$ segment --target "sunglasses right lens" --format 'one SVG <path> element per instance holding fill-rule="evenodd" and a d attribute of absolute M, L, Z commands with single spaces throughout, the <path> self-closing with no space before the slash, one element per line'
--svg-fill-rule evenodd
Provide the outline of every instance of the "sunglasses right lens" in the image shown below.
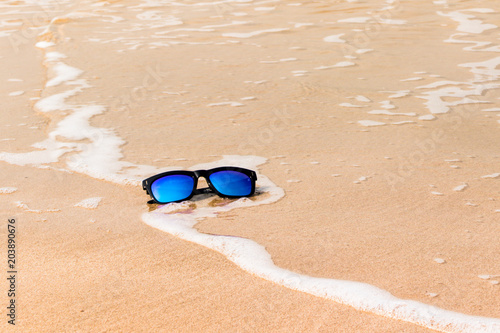
<path fill-rule="evenodd" d="M 194 187 L 194 180 L 192 177 L 185 175 L 169 175 L 155 180 L 151 185 L 152 194 L 157 201 L 163 203 L 173 202 L 182 200 L 188 198 L 192 194 Z"/>
<path fill-rule="evenodd" d="M 228 196 L 247 196 L 251 194 L 253 185 L 253 180 L 247 175 L 243 173 L 236 171 L 228 170 L 220 171 L 213 173 L 209 176 L 210 181 L 215 188 L 223 195 Z"/>

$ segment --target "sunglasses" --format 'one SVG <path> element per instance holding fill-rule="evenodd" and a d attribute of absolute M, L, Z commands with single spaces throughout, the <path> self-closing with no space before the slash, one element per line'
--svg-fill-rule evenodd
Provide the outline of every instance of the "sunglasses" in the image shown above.
<path fill-rule="evenodd" d="M 159 174 L 143 180 L 142 184 L 143 188 L 151 197 L 154 203 L 163 204 L 173 202 L 177 202 L 190 199 L 193 195 L 213 192 L 220 196 L 232 198 L 252 196 L 255 191 L 255 183 L 257 176 L 254 171 L 237 167 L 219 167 L 207 170 L 187 171 L 182 170 L 178 171 L 171 171 Z M 198 177 L 204 177 L 209 187 L 205 188 L 197 189 Z"/>

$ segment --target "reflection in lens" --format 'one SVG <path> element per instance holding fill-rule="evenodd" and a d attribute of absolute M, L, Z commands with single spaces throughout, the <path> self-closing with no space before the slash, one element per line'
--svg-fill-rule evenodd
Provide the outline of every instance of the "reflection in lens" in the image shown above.
<path fill-rule="evenodd" d="M 252 179 L 248 176 L 240 172 L 227 170 L 228 171 L 219 171 L 214 173 L 209 176 L 210 181 L 212 184 L 221 194 L 229 196 L 246 196 L 251 194 L 252 188 Z"/>
<path fill-rule="evenodd" d="M 185 175 L 169 175 L 156 180 L 151 184 L 151 188 L 152 194 L 156 200 L 162 203 L 172 202 L 181 200 L 185 199 L 189 197 L 193 191 L 194 185 L 194 180 L 192 177 Z"/>

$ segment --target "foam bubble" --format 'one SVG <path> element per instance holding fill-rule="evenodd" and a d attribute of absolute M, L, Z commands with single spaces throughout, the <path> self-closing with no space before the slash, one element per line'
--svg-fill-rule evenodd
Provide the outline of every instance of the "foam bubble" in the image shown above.
<path fill-rule="evenodd" d="M 457 186 L 454 188 L 453 187 L 453 191 L 455 191 L 459 192 L 464 191 L 467 187 L 468 189 L 468 184 L 464 183 L 464 184 Z"/>
<path fill-rule="evenodd" d="M 358 101 L 363 102 L 373 102 L 370 99 L 362 95 L 358 95 L 354 98 Z"/>
<path fill-rule="evenodd" d="M 480 177 L 485 179 L 489 178 L 494 179 L 494 178 L 498 178 L 500 177 L 500 173 L 495 173 L 491 174 L 482 176 Z"/>
<path fill-rule="evenodd" d="M 94 197 L 86 199 L 85 199 L 74 205 L 76 207 L 80 207 L 88 209 L 96 209 L 101 201 L 102 199 L 102 197 Z"/>
<path fill-rule="evenodd" d="M 426 115 L 420 116 L 417 118 L 420 120 L 424 120 L 428 121 L 436 119 L 436 117 L 434 115 L 430 114 Z"/>
<path fill-rule="evenodd" d="M 349 103 L 340 103 L 339 106 L 346 107 L 359 108 L 366 107 L 366 105 L 357 105 Z"/>
<path fill-rule="evenodd" d="M 13 187 L 2 187 L 4 188 L 0 188 L 0 194 L 10 194 L 15 192 L 16 190 L 17 192 L 17 188 Z"/>
<path fill-rule="evenodd" d="M 360 49 L 356 50 L 357 55 L 358 54 L 362 54 L 367 53 L 373 51 L 373 49 Z"/>
<path fill-rule="evenodd" d="M 225 33 L 221 34 L 225 37 L 242 38 L 249 38 L 264 34 L 278 32 L 288 31 L 290 29 L 288 28 L 276 28 L 272 29 L 261 30 L 245 33 Z"/>
<path fill-rule="evenodd" d="M 326 42 L 335 43 L 346 43 L 346 41 L 340 38 L 346 34 L 342 33 L 342 34 L 332 35 L 325 37 L 322 39 Z"/>
<path fill-rule="evenodd" d="M 294 28 L 298 28 L 306 26 L 314 26 L 314 23 L 295 23 L 294 26 Z"/>
<path fill-rule="evenodd" d="M 351 17 L 353 18 L 342 19 L 337 21 L 337 22 L 342 23 L 365 23 L 373 19 L 370 17 Z"/>
<path fill-rule="evenodd" d="M 327 69 L 334 68 L 334 66 L 320 66 L 313 68 L 316 70 L 322 70 Z"/>
<path fill-rule="evenodd" d="M 400 125 L 409 124 L 413 124 L 416 122 L 412 121 L 400 121 L 398 122 L 393 122 L 390 124 L 395 125 Z"/>
<path fill-rule="evenodd" d="M 259 85 L 265 83 L 269 82 L 267 81 L 269 80 L 260 80 L 258 81 L 244 81 L 244 83 L 253 83 Z"/>
<path fill-rule="evenodd" d="M 39 41 L 41 42 L 38 42 L 34 45 L 38 48 L 47 48 L 55 45 L 55 43 L 51 42 L 43 41 Z"/>
<path fill-rule="evenodd" d="M 346 61 L 342 61 L 344 62 L 339 62 L 332 66 L 332 68 L 339 67 L 346 67 L 355 66 L 356 64 L 352 62 Z"/>
<path fill-rule="evenodd" d="M 371 120 L 361 120 L 357 122 L 362 126 L 368 127 L 377 126 L 381 126 L 386 125 L 385 123 Z"/>
<path fill-rule="evenodd" d="M 227 101 L 229 102 L 225 102 L 213 103 L 206 105 L 210 107 L 217 106 L 224 106 L 228 105 L 233 107 L 237 107 L 244 106 L 244 104 L 237 102 L 231 101 Z"/>
<path fill-rule="evenodd" d="M 423 80 L 423 78 L 421 77 L 411 77 L 413 78 L 409 78 L 400 80 L 402 82 L 412 81 L 416 81 Z"/>

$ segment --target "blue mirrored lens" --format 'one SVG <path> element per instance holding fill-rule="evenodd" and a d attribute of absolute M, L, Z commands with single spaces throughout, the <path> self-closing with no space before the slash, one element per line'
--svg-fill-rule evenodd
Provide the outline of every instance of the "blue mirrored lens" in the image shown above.
<path fill-rule="evenodd" d="M 209 176 L 210 181 L 212 184 L 221 194 L 229 196 L 246 196 L 251 194 L 252 188 L 252 179 L 248 176 L 240 172 L 236 171 L 231 171 L 219 171 L 214 173 Z"/>
<path fill-rule="evenodd" d="M 194 180 L 192 177 L 185 175 L 170 175 L 158 179 L 154 181 L 151 185 L 151 190 L 154 197 L 157 201 L 164 203 L 182 200 L 190 196 L 193 191 L 194 185 Z"/>

